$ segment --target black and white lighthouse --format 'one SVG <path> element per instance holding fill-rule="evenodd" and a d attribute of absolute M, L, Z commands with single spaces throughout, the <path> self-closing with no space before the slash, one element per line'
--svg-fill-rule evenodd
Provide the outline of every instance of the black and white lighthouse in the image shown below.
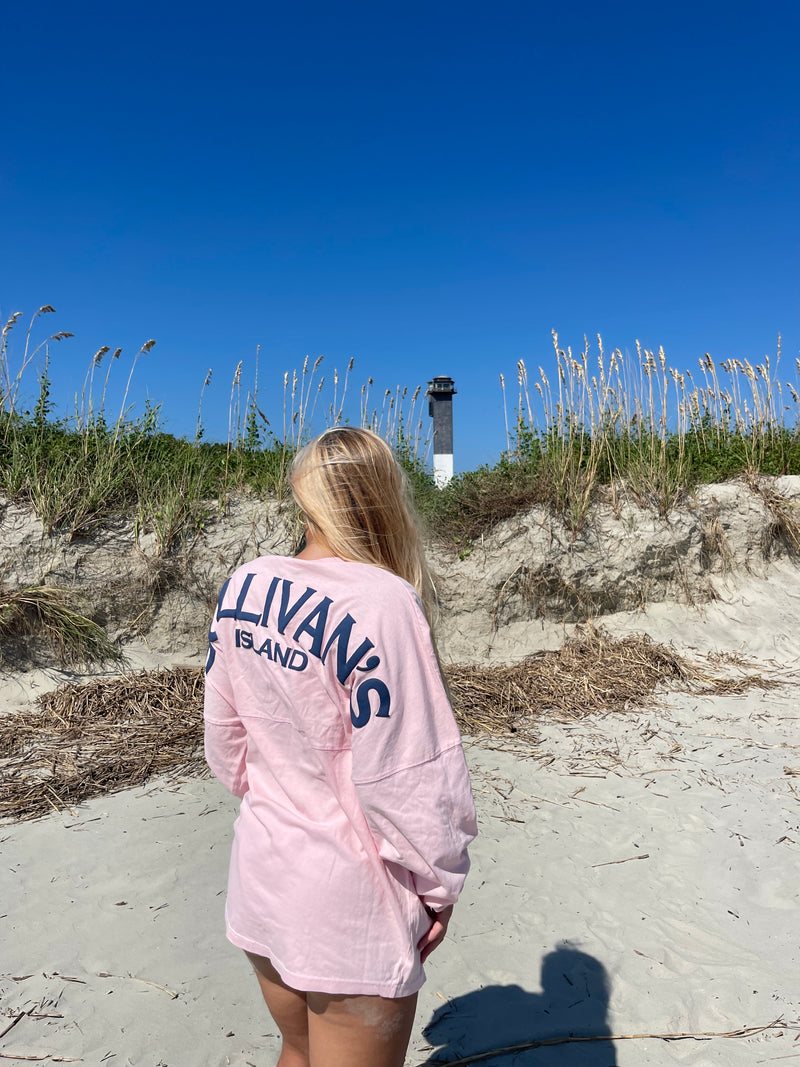
<path fill-rule="evenodd" d="M 434 482 L 440 488 L 446 486 L 452 479 L 454 470 L 453 457 L 453 429 L 452 398 L 456 392 L 453 379 L 447 376 L 436 376 L 428 384 L 427 395 L 429 399 L 429 414 L 433 420 L 433 430 Z"/>

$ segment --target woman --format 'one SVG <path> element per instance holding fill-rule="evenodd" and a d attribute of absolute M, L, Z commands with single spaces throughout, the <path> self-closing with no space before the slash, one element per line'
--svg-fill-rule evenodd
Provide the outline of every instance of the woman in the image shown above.
<path fill-rule="evenodd" d="M 403 474 L 387 444 L 370 431 L 342 426 L 325 432 L 300 451 L 293 464 L 289 482 L 306 524 L 305 548 L 295 557 L 262 557 L 240 568 L 222 588 L 209 637 L 205 705 L 207 762 L 226 787 L 243 801 L 234 834 L 226 912 L 227 938 L 247 952 L 283 1041 L 278 1067 L 403 1067 L 425 960 L 442 940 L 468 869 L 467 846 L 476 833 L 475 814 L 459 734 L 442 680 L 427 619 L 431 585 Z"/>

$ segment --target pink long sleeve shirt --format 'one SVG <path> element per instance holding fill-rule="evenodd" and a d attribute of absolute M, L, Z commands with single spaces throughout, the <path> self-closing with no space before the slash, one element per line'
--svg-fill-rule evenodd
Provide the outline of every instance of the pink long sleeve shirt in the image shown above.
<path fill-rule="evenodd" d="M 459 733 L 442 681 L 418 595 L 407 582 L 379 568 L 336 558 L 311 560 L 265 556 L 241 567 L 223 587 L 210 631 L 205 694 L 206 758 L 214 774 L 242 801 L 235 827 L 226 910 L 227 935 L 236 946 L 269 958 L 287 984 L 302 990 L 401 997 L 417 990 L 425 980 L 416 945 L 431 923 L 424 906 L 437 910 L 456 901 L 468 871 L 467 846 L 476 834 L 475 813 Z"/>

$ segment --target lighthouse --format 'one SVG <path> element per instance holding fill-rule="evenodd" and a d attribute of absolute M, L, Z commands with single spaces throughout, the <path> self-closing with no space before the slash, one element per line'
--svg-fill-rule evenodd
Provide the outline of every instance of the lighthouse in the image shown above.
<path fill-rule="evenodd" d="M 433 420 L 433 430 L 434 482 L 438 488 L 443 488 L 452 480 L 454 468 L 453 459 L 453 431 L 452 398 L 456 392 L 453 379 L 447 376 L 436 376 L 428 384 L 427 395 L 429 399 L 429 414 Z"/>

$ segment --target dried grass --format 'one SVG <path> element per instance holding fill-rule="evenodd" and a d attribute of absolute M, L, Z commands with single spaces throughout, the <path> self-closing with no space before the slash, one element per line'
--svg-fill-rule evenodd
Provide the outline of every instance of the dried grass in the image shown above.
<path fill-rule="evenodd" d="M 623 712 L 647 702 L 657 687 L 668 682 L 681 685 L 695 679 L 696 672 L 677 654 L 641 635 L 617 640 L 611 639 L 600 630 L 592 627 L 577 632 L 560 650 L 536 653 L 517 665 L 506 667 L 454 666 L 445 670 L 461 730 L 471 734 L 505 734 L 534 729 L 537 718 L 547 714 L 560 720 L 581 718 L 590 712 Z"/>
<path fill-rule="evenodd" d="M 67 589 L 41 585 L 12 590 L 5 589 L 0 581 L 0 635 L 3 639 L 3 648 L 0 652 L 0 662 L 29 658 L 31 650 L 26 639 L 32 636 L 39 638 L 54 654 L 60 665 L 81 664 L 124 663 L 124 656 L 119 646 L 111 641 L 103 628 L 97 623 L 83 615 L 76 605 L 72 594 Z"/>
<path fill-rule="evenodd" d="M 82 686 L 65 685 L 40 697 L 36 708 L 3 716 L 0 726 L 0 819 L 30 819 L 79 804 L 87 799 L 141 784 L 154 774 L 203 773 L 205 766 L 202 750 L 202 671 L 192 668 L 178 668 L 97 680 Z"/>
<path fill-rule="evenodd" d="M 664 687 L 675 689 L 691 688 L 709 695 L 741 693 L 753 687 L 772 688 L 779 683 L 758 674 L 717 676 L 683 658 L 671 649 L 653 642 L 647 635 L 634 635 L 614 640 L 600 628 L 580 628 L 559 650 L 536 653 L 513 667 L 484 667 L 462 666 L 444 668 L 459 723 L 463 732 L 474 734 L 529 733 L 533 738 L 537 719 L 545 715 L 560 721 L 583 718 L 591 712 L 620 713 L 653 704 L 655 690 Z"/>
<path fill-rule="evenodd" d="M 776 491 L 772 485 L 764 479 L 753 475 L 748 480 L 749 488 L 762 499 L 772 515 L 773 521 L 765 532 L 763 547 L 765 557 L 769 558 L 774 541 L 782 543 L 790 556 L 797 557 L 800 553 L 800 513 L 795 503 Z"/>
<path fill-rule="evenodd" d="M 66 685 L 40 697 L 35 708 L 0 717 L 0 819 L 27 820 L 78 804 L 90 798 L 144 783 L 152 774 L 197 775 L 206 772 L 202 751 L 202 670 L 183 667 L 99 680 L 80 686 Z M 779 684 L 756 674 L 718 678 L 640 634 L 616 641 L 598 629 L 579 630 L 559 651 L 539 653 L 512 667 L 449 666 L 444 669 L 461 731 L 477 737 L 490 735 L 534 742 L 537 721 L 546 716 L 576 720 L 592 713 L 620 713 L 652 704 L 658 688 L 691 688 L 704 693 L 731 693 L 755 686 L 766 688 Z"/>

